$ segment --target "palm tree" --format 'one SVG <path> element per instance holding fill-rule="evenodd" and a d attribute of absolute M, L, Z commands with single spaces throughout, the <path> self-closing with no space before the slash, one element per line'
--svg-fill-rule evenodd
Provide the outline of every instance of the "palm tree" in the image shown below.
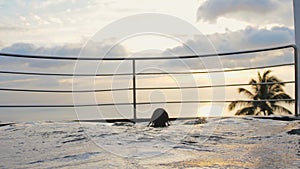
<path fill-rule="evenodd" d="M 270 75 L 271 71 L 270 70 L 263 72 L 262 76 L 258 71 L 258 80 L 251 79 L 249 83 L 253 91 L 252 92 L 244 88 L 238 88 L 238 92 L 246 95 L 252 101 L 237 101 L 231 102 L 229 106 L 229 110 L 232 110 L 239 106 L 244 106 L 237 111 L 235 115 L 271 115 L 275 113 L 275 112 L 279 112 L 287 114 L 292 114 L 291 111 L 282 106 L 281 106 L 276 103 L 288 103 L 290 104 L 294 102 L 290 96 L 284 92 L 283 88 L 284 84 L 282 81 L 275 77 Z"/>

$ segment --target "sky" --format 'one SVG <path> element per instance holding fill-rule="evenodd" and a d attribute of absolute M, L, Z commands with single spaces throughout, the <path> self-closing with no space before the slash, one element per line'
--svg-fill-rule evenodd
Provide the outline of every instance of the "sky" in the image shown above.
<path fill-rule="evenodd" d="M 0 0 L 0 51 L 6 53 L 84 57 L 85 55 L 107 57 L 138 57 L 171 56 L 227 52 L 294 44 L 293 0 L 191 0 L 187 2 L 180 0 L 126 0 L 122 1 L 106 0 Z M 245 56 L 243 55 L 220 58 L 183 61 L 171 61 L 165 60 L 159 61 L 138 62 L 137 72 L 154 72 L 191 71 L 218 69 L 242 68 L 294 62 L 291 48 L 279 51 L 259 53 Z M 127 87 L 132 87 L 132 80 L 130 76 L 115 77 L 83 78 L 48 77 L 0 74 L 0 84 L 2 88 L 47 89 L 69 90 L 76 89 L 81 90 L 94 88 L 101 89 Z M 122 73 L 131 71 L 131 63 L 126 61 L 118 62 L 81 62 L 38 60 L 1 57 L 0 70 L 37 72 L 70 73 Z M 0 109 L 0 121 L 55 120 L 80 118 L 85 119 L 105 117 L 132 117 L 132 106 L 116 107 L 91 108 L 49 109 L 42 108 L 30 109 Z M 54 104 L 132 102 L 132 93 L 127 91 L 110 92 L 86 94 L 60 94 L 7 92 L 1 91 L 0 104 Z M 138 77 L 137 86 L 142 87 L 214 85 L 220 84 L 247 83 L 251 78 L 255 78 L 259 70 L 215 74 L 213 73 L 183 76 L 175 75 Z M 245 98 L 238 94 L 236 86 L 224 89 L 201 89 L 169 91 L 165 90 L 145 91 L 138 91 L 138 101 L 197 100 L 231 100 Z M 227 110 L 227 105 L 196 104 L 191 105 L 151 105 L 138 107 L 138 117 L 150 117 L 153 110 L 158 106 L 166 108 L 173 116 L 198 115 L 233 115 L 234 113 Z M 272 73 L 284 81 L 294 81 L 294 67 L 285 67 L 273 68 Z M 150 32 L 134 33 L 141 28 L 149 23 L 158 23 L 149 27 L 154 30 L 164 30 L 164 33 Z M 294 96 L 294 87 L 291 83 L 284 88 L 290 95 Z M 123 22 L 128 23 L 132 17 L 134 26 L 121 25 L 114 30 L 113 26 Z M 134 20 L 136 16 L 143 16 L 142 20 Z M 127 32 L 131 33 L 123 37 L 121 33 Z M 151 15 L 162 16 L 157 18 Z"/>

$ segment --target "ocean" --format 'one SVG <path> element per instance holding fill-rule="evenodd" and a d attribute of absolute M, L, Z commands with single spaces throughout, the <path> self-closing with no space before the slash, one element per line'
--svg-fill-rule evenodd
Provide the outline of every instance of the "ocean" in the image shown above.
<path fill-rule="evenodd" d="M 290 121 L 267 119 L 263 119 L 251 117 L 216 117 L 214 118 L 207 118 L 205 123 L 194 120 L 184 120 L 172 121 L 170 126 L 165 128 L 157 128 L 147 127 L 147 123 L 100 123 L 61 121 L 29 122 L 16 123 L 11 125 L 0 127 L 0 168 L 258 168 L 299 168 L 300 164 L 300 137 L 299 133 L 300 125 L 300 120 Z"/>

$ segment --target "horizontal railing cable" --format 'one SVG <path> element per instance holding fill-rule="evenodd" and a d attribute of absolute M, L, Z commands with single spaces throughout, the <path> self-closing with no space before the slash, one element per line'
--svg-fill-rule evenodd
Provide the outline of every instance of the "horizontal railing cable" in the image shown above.
<path fill-rule="evenodd" d="M 154 75 L 179 74 L 195 74 L 214 73 L 231 72 L 238 71 L 242 71 L 259 69 L 270 68 L 279 67 L 290 66 L 294 66 L 294 63 L 286 63 L 284 64 L 278 64 L 266 66 L 261 66 L 246 68 L 227 69 L 221 70 L 212 70 L 187 72 L 153 72 L 137 73 L 136 75 L 144 76 L 145 75 Z M 102 77 L 119 76 L 130 76 L 133 74 L 131 73 L 125 73 L 105 74 L 96 74 L 98 73 L 92 74 L 85 74 L 59 73 L 48 73 L 32 72 L 12 71 L 0 71 L 0 74 L 16 74 L 21 75 L 48 76 L 75 76 L 73 77 L 79 76 L 77 77 L 84 76 L 82 77 L 87 76 L 93 77 L 95 76 L 99 77 L 104 76 Z"/>
<path fill-rule="evenodd" d="M 172 87 L 160 87 L 154 88 L 156 87 L 142 88 L 137 88 L 137 90 L 157 90 L 161 89 L 162 90 L 183 89 L 198 89 L 209 88 L 226 87 L 234 87 L 241 86 L 256 85 L 260 85 L 260 84 L 264 85 L 281 84 L 291 84 L 296 82 L 294 81 L 287 81 L 285 82 L 271 82 L 261 83 L 251 84 L 247 83 L 235 84 L 231 84 L 211 85 L 195 86 Z"/>
<path fill-rule="evenodd" d="M 0 71 L 0 74 L 13 74 L 24 75 L 28 75 L 45 76 L 92 76 L 90 77 L 99 76 L 129 76 L 133 74 L 131 73 L 126 73 L 110 74 L 96 74 L 98 73 L 92 74 L 81 74 L 65 73 L 51 73 L 35 72 L 31 72 L 15 71 Z"/>
<path fill-rule="evenodd" d="M 47 93 L 86 93 L 95 92 L 95 93 L 99 92 L 103 92 L 118 91 L 125 91 L 132 90 L 132 88 L 126 88 L 110 89 L 105 89 L 89 90 L 52 90 L 36 89 L 24 89 L 8 88 L 0 88 L 0 91 L 8 91 L 25 92 L 35 92 L 42 93 L 40 92 Z"/>
<path fill-rule="evenodd" d="M 247 83 L 233 84 L 210 85 L 194 86 L 171 87 L 160 87 L 136 88 L 136 90 L 166 90 L 185 89 L 199 89 L 208 88 L 227 87 L 235 87 L 239 86 L 256 85 L 263 85 L 282 84 L 288 84 L 295 83 L 295 81 L 286 81 L 284 82 L 273 82 L 257 83 L 251 84 Z M 41 93 L 39 92 L 52 93 L 85 93 L 96 92 L 94 93 L 101 92 L 105 92 L 122 91 L 126 91 L 133 90 L 133 88 L 126 88 L 106 89 L 86 90 L 54 90 L 34 89 L 29 89 L 9 88 L 0 88 L 0 91 L 7 91 L 26 92 L 36 92 Z"/>
<path fill-rule="evenodd" d="M 140 102 L 135 104 L 139 105 L 164 104 L 190 104 L 195 103 L 193 104 L 210 103 L 222 103 L 241 102 L 276 102 L 280 101 L 285 102 L 292 102 L 296 100 L 294 99 L 270 99 L 268 100 L 210 100 L 190 101 L 174 101 L 154 102 Z M 36 105 L 38 104 L 32 105 L 0 105 L 0 108 L 62 108 L 81 107 L 86 107 L 105 106 L 117 106 L 119 105 L 124 106 L 129 105 L 133 105 L 133 103 L 106 103 L 102 104 L 85 104 L 79 105 L 81 104 L 75 105 L 77 104 L 59 105 Z"/>
<path fill-rule="evenodd" d="M 281 101 L 286 102 L 291 101 L 295 101 L 295 99 L 269 99 L 267 100 L 208 100 L 192 101 L 174 101 L 158 102 L 140 102 L 136 104 L 140 105 L 157 104 L 179 104 L 184 103 L 182 104 L 187 103 L 224 103 L 241 102 L 276 102 Z"/>
<path fill-rule="evenodd" d="M 0 105 L 0 108 L 46 108 L 44 107 L 49 108 L 63 108 L 80 107 L 89 107 L 102 106 L 106 106 L 123 105 L 132 105 L 132 103 L 105 103 L 103 104 L 89 104 L 75 105 L 71 104 L 59 105 L 60 104 L 54 105 L 36 105 L 38 104 L 34 105 Z"/>
<path fill-rule="evenodd" d="M 213 70 L 201 71 L 185 72 L 155 72 L 153 73 L 149 72 L 141 73 L 137 73 L 137 75 L 157 75 L 174 74 L 196 74 L 213 73 L 219 73 L 226 72 L 243 71 L 250 70 L 261 69 L 270 68 L 279 67 L 290 66 L 294 66 L 294 63 L 288 63 L 284 64 L 279 64 L 267 66 L 261 66 L 246 68 L 229 69 L 219 70 Z"/>
<path fill-rule="evenodd" d="M 31 55 L 18 54 L 4 53 L 0 53 L 0 56 L 7 57 L 23 58 L 30 59 L 39 59 L 58 60 L 85 60 L 97 60 L 95 61 L 104 60 L 149 60 L 176 59 L 183 59 L 200 58 L 211 57 L 222 56 L 235 55 L 240 54 L 257 53 L 261 52 L 279 50 L 288 48 L 292 48 L 296 49 L 296 45 L 287 45 L 283 46 L 269 48 L 266 48 L 253 50 L 249 50 L 234 52 L 229 52 L 210 54 L 196 55 L 180 56 L 176 56 L 156 57 L 145 57 L 147 56 L 141 57 L 133 57 L 135 58 L 128 57 L 124 58 L 118 57 L 97 58 L 93 57 L 74 57 L 67 56 L 69 57 L 51 56 Z"/>

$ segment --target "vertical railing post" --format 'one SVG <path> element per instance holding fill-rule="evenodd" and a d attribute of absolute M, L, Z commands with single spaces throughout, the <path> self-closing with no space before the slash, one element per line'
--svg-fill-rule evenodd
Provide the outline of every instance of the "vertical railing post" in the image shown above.
<path fill-rule="evenodd" d="M 132 77 L 133 83 L 132 81 L 133 85 L 133 118 L 135 122 L 137 118 L 136 111 L 136 67 L 135 63 L 136 61 L 134 58 L 132 61 L 132 71 L 133 79 Z"/>
<path fill-rule="evenodd" d="M 298 66 L 298 49 L 296 45 L 292 48 L 294 48 L 294 59 L 295 65 L 294 63 L 295 75 L 295 104 L 294 102 L 295 106 L 295 116 L 299 116 L 299 112 L 298 114 L 299 109 L 299 105 L 298 94 L 299 90 L 298 87 L 299 81 L 299 77 L 298 77 L 299 75 L 297 71 L 299 69 Z"/>
<path fill-rule="evenodd" d="M 300 95 L 300 90 L 297 88 L 299 87 L 297 82 L 299 81 L 300 69 L 300 60 L 298 57 L 300 57 L 300 50 L 299 52 L 300 44 L 300 30 L 299 32 L 300 26 L 300 1 L 298 0 L 293 0 L 294 14 L 294 22 L 295 40 L 296 46 L 295 50 L 297 54 L 295 56 L 297 57 L 296 60 L 295 59 L 296 70 L 295 70 L 297 75 L 296 76 L 295 83 L 296 81 L 296 88 L 297 98 L 294 99 L 297 99 L 295 103 L 297 106 L 296 112 L 295 115 L 298 116 L 299 114 L 300 103 L 298 99 L 299 99 Z"/>

